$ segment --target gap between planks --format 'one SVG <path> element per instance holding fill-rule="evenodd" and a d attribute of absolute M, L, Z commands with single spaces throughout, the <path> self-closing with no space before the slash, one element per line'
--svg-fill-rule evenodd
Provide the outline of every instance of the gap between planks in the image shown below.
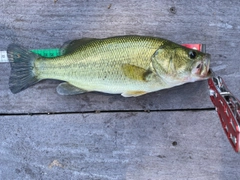
<path fill-rule="evenodd" d="M 194 109 L 175 109 L 157 110 L 112 110 L 108 111 L 104 110 L 103 111 L 99 110 L 92 111 L 88 111 L 70 112 L 57 112 L 39 113 L 0 113 L 0 116 L 27 116 L 44 115 L 57 115 L 62 114 L 60 115 L 69 114 L 92 114 L 109 113 L 143 113 L 160 112 L 175 112 L 192 111 L 212 111 L 216 109 L 214 108 L 201 108 L 197 109 L 192 108 Z"/>

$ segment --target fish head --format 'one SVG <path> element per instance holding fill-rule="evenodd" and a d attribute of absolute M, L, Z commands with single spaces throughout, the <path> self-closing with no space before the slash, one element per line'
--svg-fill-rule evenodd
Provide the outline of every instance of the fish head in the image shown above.
<path fill-rule="evenodd" d="M 209 78 L 211 75 L 209 68 L 210 68 L 210 58 L 211 58 L 210 54 L 205 53 L 195 50 L 187 48 L 177 44 L 166 45 L 160 48 L 156 51 L 152 57 L 152 66 L 156 73 L 163 79 L 169 83 L 176 84 L 182 84 L 186 82 L 193 82 L 195 81 Z"/>

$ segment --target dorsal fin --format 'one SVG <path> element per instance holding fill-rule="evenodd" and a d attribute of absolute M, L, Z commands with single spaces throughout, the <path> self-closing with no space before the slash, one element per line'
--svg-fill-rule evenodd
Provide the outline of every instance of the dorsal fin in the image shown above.
<path fill-rule="evenodd" d="M 93 38 L 83 38 L 81 39 L 73 40 L 65 42 L 61 48 L 60 51 L 61 55 L 64 55 L 72 53 L 75 51 L 80 49 L 87 44 L 97 39 Z"/>

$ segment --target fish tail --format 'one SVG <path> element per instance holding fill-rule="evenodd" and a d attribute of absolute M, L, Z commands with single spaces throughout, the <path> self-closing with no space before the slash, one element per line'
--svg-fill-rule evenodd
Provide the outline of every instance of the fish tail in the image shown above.
<path fill-rule="evenodd" d="M 11 74 L 9 80 L 9 87 L 12 93 L 16 94 L 17 93 L 35 84 L 41 80 L 37 78 L 37 77 L 34 72 L 34 61 L 39 58 L 39 56 L 18 45 L 14 44 L 12 44 L 8 46 L 7 53 L 8 57 L 11 67 Z"/>

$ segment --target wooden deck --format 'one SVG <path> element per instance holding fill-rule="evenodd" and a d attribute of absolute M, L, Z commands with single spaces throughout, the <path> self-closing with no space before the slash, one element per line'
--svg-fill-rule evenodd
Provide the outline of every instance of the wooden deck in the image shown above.
<path fill-rule="evenodd" d="M 10 72 L 9 63 L 0 63 L 0 179 L 47 179 L 120 180 L 124 179 L 131 180 L 208 180 L 240 180 L 240 155 L 233 151 L 223 131 L 219 120 L 208 95 L 207 81 L 186 84 L 178 87 L 149 94 L 136 98 L 124 98 L 118 95 L 110 95 L 99 93 L 91 93 L 67 97 L 57 95 L 55 88 L 59 82 L 50 80 L 44 81 L 14 96 L 8 88 L 8 80 Z M 134 1 L 118 0 L 114 1 L 42 0 L 35 1 L 31 0 L 2 0 L 0 4 L 1 21 L 0 26 L 0 50 L 6 50 L 9 43 L 18 43 L 30 49 L 47 48 L 59 48 L 65 41 L 85 37 L 95 37 L 100 38 L 118 35 L 126 35 L 135 34 L 162 37 L 178 43 L 202 43 L 207 45 L 207 52 L 212 55 L 211 66 L 217 75 L 221 75 L 235 96 L 240 97 L 240 53 L 239 49 L 240 39 L 240 4 L 239 0 L 221 1 L 206 0 L 198 1 L 171 1 L 165 0 L 153 1 Z"/>

